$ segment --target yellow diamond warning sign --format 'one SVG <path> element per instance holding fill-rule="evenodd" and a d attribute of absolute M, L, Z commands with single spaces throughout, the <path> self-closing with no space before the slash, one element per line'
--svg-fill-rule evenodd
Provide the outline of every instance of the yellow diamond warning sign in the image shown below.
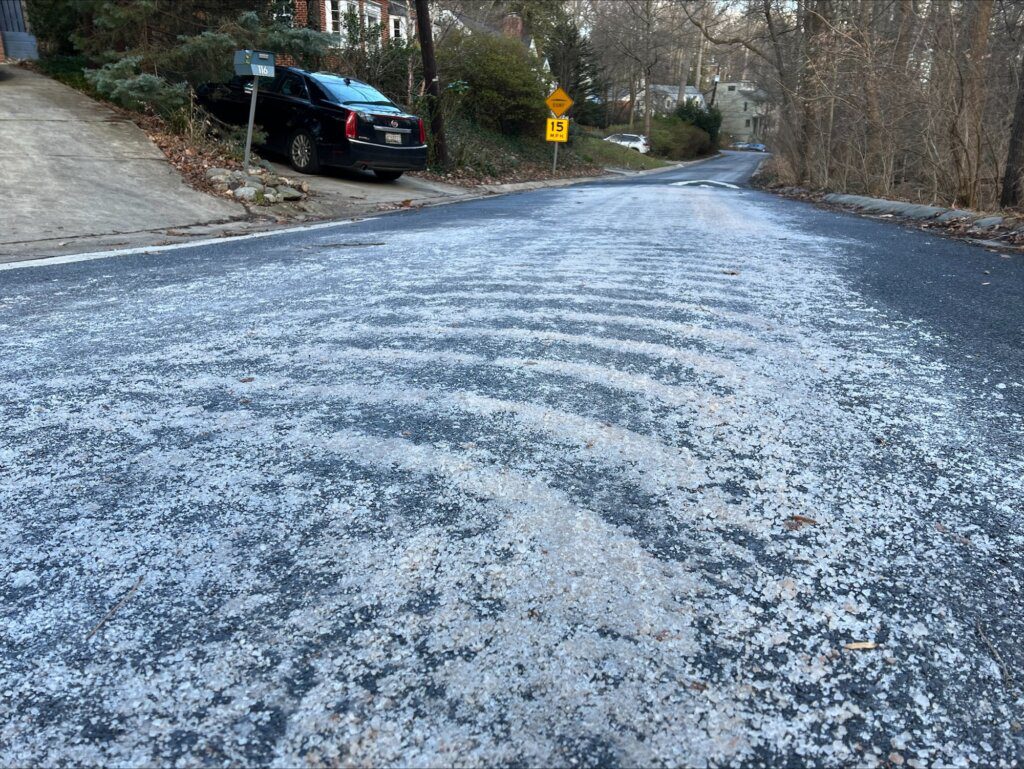
<path fill-rule="evenodd" d="M 559 87 L 545 99 L 547 105 L 555 117 L 561 117 L 570 109 L 574 102 L 563 88 Z"/>

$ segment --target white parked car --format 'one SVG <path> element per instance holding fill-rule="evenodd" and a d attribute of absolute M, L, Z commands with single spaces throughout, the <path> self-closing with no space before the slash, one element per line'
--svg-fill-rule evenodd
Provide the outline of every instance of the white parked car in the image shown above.
<path fill-rule="evenodd" d="M 650 152 L 650 145 L 646 136 L 633 134 L 613 134 L 603 140 L 615 143 L 621 146 L 636 150 L 642 154 L 646 154 Z"/>

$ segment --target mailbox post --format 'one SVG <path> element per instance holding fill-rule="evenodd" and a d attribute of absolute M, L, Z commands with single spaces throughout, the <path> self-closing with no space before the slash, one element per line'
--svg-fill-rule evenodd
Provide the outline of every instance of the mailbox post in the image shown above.
<path fill-rule="evenodd" d="M 271 52 L 251 50 L 235 51 L 233 63 L 235 74 L 239 76 L 253 76 L 253 81 L 243 165 L 245 173 L 249 173 L 250 153 L 255 113 L 260 77 L 274 78 L 275 72 L 275 54 Z"/>

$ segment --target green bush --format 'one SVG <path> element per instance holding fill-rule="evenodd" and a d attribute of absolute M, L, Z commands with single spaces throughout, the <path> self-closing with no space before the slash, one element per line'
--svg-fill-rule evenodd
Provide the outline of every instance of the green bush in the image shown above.
<path fill-rule="evenodd" d="M 215 29 L 203 31 L 195 35 L 177 37 L 176 42 L 157 51 L 149 51 L 143 63 L 143 70 L 152 68 L 174 82 L 185 81 L 195 86 L 207 82 L 227 81 L 233 74 L 232 60 L 234 51 L 242 49 L 258 49 L 275 51 L 279 57 L 289 56 L 302 66 L 320 68 L 331 50 L 332 40 L 328 35 L 305 28 L 286 27 L 278 23 L 264 24 L 255 13 L 247 12 L 232 20 L 225 21 Z"/>
<path fill-rule="evenodd" d="M 61 56 L 73 56 L 77 51 L 73 37 L 80 24 L 88 17 L 92 9 L 88 3 L 70 3 L 66 0 L 26 0 L 26 10 L 44 58 L 50 55 Z"/>
<path fill-rule="evenodd" d="M 657 117 L 652 122 L 652 130 L 649 139 L 653 154 L 673 160 L 687 160 L 712 151 L 712 143 L 709 135 L 701 129 L 674 117 Z"/>
<path fill-rule="evenodd" d="M 682 105 L 678 106 L 674 114 L 678 118 L 704 131 L 709 136 L 712 146 L 718 148 L 719 134 L 722 122 L 722 116 L 720 110 L 716 107 L 705 109 L 695 102 L 687 99 Z"/>
<path fill-rule="evenodd" d="M 460 102 L 460 110 L 463 115 L 483 126 L 502 131 L 514 133 L 541 130 L 547 113 L 544 103 L 545 87 L 536 58 L 517 40 L 483 34 L 470 34 L 454 30 L 439 45 L 437 55 L 439 68 L 443 82 L 464 81 L 467 89 Z"/>
<path fill-rule="evenodd" d="M 164 116 L 168 116 L 181 109 L 189 102 L 188 92 L 184 84 L 172 84 L 160 76 L 139 72 L 139 57 L 127 57 L 114 63 L 108 64 L 99 69 L 86 71 L 85 77 L 99 95 L 118 105 L 137 111 L 149 111 Z"/>
<path fill-rule="evenodd" d="M 645 155 L 636 151 L 591 135 L 582 135 L 572 140 L 571 150 L 586 163 L 598 166 L 636 170 L 651 169 L 666 166 L 664 162 L 649 155 Z"/>
<path fill-rule="evenodd" d="M 39 69 L 42 73 L 71 87 L 89 94 L 95 96 L 95 90 L 86 78 L 84 73 L 91 63 L 84 57 L 76 55 L 45 55 L 37 63 Z"/>

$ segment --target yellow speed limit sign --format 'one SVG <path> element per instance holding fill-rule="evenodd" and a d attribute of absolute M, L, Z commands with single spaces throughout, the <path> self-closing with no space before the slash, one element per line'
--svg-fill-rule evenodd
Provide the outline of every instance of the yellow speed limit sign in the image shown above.
<path fill-rule="evenodd" d="M 567 119 L 555 118 L 548 118 L 547 123 L 546 140 L 550 142 L 568 142 L 568 137 L 569 122 Z"/>

